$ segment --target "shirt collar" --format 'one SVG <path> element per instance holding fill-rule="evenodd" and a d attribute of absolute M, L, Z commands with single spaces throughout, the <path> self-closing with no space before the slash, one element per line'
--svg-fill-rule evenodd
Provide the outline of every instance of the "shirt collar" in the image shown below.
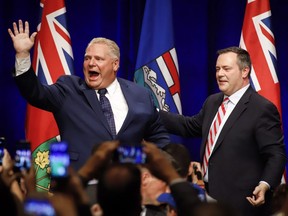
<path fill-rule="evenodd" d="M 115 79 L 107 88 L 106 86 L 107 92 L 110 96 L 111 95 L 114 94 L 119 84 L 118 80 L 117 79 L 116 77 Z M 98 94 L 98 89 L 97 92 Z"/>
<path fill-rule="evenodd" d="M 251 85 L 249 84 L 245 86 L 234 93 L 230 96 L 229 95 L 229 100 L 229 101 L 235 105 L 239 102 L 240 99 L 249 87 Z M 224 99 L 227 97 L 225 94 Z"/>

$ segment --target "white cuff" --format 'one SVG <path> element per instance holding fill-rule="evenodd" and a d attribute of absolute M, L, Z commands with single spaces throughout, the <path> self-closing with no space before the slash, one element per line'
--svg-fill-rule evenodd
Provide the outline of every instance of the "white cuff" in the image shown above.
<path fill-rule="evenodd" d="M 260 181 L 259 184 L 262 183 L 267 185 L 270 191 L 270 185 L 265 181 Z"/>
<path fill-rule="evenodd" d="M 15 73 L 16 71 L 15 76 L 23 75 L 22 74 L 28 71 L 31 66 L 31 60 L 29 55 L 28 57 L 24 58 L 16 58 L 15 63 Z"/>

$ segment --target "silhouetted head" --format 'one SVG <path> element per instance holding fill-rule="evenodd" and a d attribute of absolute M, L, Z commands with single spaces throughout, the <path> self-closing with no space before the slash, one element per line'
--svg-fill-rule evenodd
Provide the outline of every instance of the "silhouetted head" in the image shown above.
<path fill-rule="evenodd" d="M 162 150 L 170 155 L 171 155 L 172 159 L 170 159 L 173 166 L 181 177 L 183 178 L 187 178 L 189 170 L 190 162 L 191 162 L 190 153 L 188 149 L 182 144 L 178 144 L 170 143 L 162 148 Z"/>
<path fill-rule="evenodd" d="M 141 173 L 139 169 L 136 165 L 129 163 L 113 163 L 108 166 L 105 170 L 103 174 L 99 179 L 97 197 L 97 199 L 103 211 L 104 215 L 114 216 L 118 216 L 122 215 L 129 216 L 140 215 L 142 209 L 141 204 L 141 193 L 140 189 L 141 183 Z"/>

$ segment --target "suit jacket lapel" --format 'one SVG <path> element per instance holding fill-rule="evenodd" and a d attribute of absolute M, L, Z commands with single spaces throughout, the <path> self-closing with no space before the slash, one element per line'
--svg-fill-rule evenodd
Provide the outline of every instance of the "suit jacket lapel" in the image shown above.
<path fill-rule="evenodd" d="M 209 115 L 207 122 L 206 120 L 206 125 L 203 125 L 204 129 L 205 127 L 205 133 L 204 131 L 203 137 L 206 137 L 205 140 L 203 140 L 204 143 L 202 144 L 205 144 L 207 140 L 208 134 L 210 130 L 211 125 L 217 112 L 219 107 L 221 104 L 223 100 L 223 94 L 219 94 L 219 98 L 218 96 L 214 101 L 211 102 L 212 106 L 210 104 L 206 106 L 208 107 L 206 111 L 204 112 L 209 113 L 210 117 Z"/>
<path fill-rule="evenodd" d="M 220 133 L 217 141 L 214 148 L 212 153 L 218 149 L 221 144 L 223 140 L 227 134 L 233 126 L 237 121 L 237 120 L 240 116 L 247 108 L 249 101 L 250 95 L 251 95 L 253 91 L 251 87 L 249 87 L 248 90 L 247 90 L 239 101 L 234 109 L 227 120 Z"/>
<path fill-rule="evenodd" d="M 204 130 L 202 138 L 202 144 L 201 142 L 200 153 L 202 159 L 203 157 L 205 152 L 206 144 L 211 125 L 214 118 L 223 99 L 223 93 L 219 93 L 216 97 L 212 97 L 207 103 L 205 106 L 206 107 L 204 112 L 209 115 L 207 118 L 207 120 L 203 122 L 203 126 Z"/>
<path fill-rule="evenodd" d="M 86 86 L 86 84 L 82 84 L 82 86 L 80 86 L 80 88 L 82 91 L 87 100 L 88 103 L 94 111 L 99 118 L 102 123 L 109 133 L 112 135 L 110 129 L 110 128 L 106 119 L 103 113 L 98 99 L 96 94 L 95 90 L 91 89 Z"/>

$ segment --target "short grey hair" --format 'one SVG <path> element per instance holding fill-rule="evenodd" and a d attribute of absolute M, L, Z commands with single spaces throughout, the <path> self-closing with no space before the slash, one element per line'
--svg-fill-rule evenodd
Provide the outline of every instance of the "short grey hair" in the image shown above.
<path fill-rule="evenodd" d="M 118 45 L 113 41 L 109 39 L 102 37 L 96 37 L 98 38 L 93 38 L 89 43 L 86 48 L 86 51 L 88 47 L 94 44 L 104 44 L 108 46 L 110 51 L 110 53 L 109 51 L 111 57 L 114 58 L 121 60 L 120 59 L 120 49 Z"/>

